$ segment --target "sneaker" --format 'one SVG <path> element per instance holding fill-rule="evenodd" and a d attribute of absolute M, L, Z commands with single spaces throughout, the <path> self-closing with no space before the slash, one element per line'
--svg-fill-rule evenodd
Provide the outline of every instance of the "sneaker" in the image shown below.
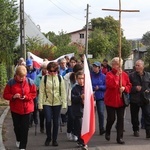
<path fill-rule="evenodd" d="M 139 131 L 134 131 L 134 135 L 135 137 L 139 137 Z"/>
<path fill-rule="evenodd" d="M 67 133 L 67 136 L 68 140 L 72 141 L 73 139 L 73 137 L 71 133 Z"/>
<path fill-rule="evenodd" d="M 21 150 L 26 150 L 24 149 L 18 149 Z"/>
<path fill-rule="evenodd" d="M 72 134 L 73 141 L 75 141 L 75 143 L 78 139 L 78 137 L 77 136 Z"/>
<path fill-rule="evenodd" d="M 16 146 L 18 149 L 20 145 L 20 141 L 16 141 Z"/>
<path fill-rule="evenodd" d="M 80 148 L 83 150 L 88 150 L 88 146 L 86 145 L 85 145 Z"/>

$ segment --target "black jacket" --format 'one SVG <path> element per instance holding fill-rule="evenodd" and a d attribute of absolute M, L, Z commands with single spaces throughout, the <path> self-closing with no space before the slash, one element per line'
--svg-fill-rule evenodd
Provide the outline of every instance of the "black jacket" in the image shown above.
<path fill-rule="evenodd" d="M 143 93 L 145 90 L 150 90 L 150 74 L 149 72 L 145 72 L 144 70 L 144 73 L 142 77 L 136 72 L 134 72 L 129 75 L 130 81 L 132 84 L 131 92 L 130 93 L 130 97 L 131 103 L 140 103 L 142 102 L 144 98 Z M 139 91 L 136 91 L 136 86 L 142 86 L 142 87 L 141 91 L 137 92 Z"/>
<path fill-rule="evenodd" d="M 71 92 L 71 100 L 72 104 L 71 107 L 72 105 L 73 114 L 74 116 L 83 117 L 83 105 L 81 96 L 83 93 L 84 87 L 77 84 L 73 87 L 73 88 Z"/>

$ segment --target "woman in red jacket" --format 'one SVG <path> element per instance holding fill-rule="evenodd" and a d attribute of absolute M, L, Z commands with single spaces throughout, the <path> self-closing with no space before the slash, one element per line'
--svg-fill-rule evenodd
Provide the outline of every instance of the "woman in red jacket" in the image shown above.
<path fill-rule="evenodd" d="M 19 147 L 20 150 L 25 150 L 26 148 L 28 136 L 29 124 L 29 115 L 34 109 L 34 104 L 33 100 L 36 96 L 36 87 L 31 79 L 27 78 L 26 77 L 27 71 L 25 67 L 23 66 L 18 66 L 16 70 L 16 72 L 15 77 L 9 80 L 4 90 L 3 97 L 4 99 L 9 100 L 10 104 L 9 102 L 12 118 L 13 120 L 14 130 L 16 137 L 16 146 Z"/>
<path fill-rule="evenodd" d="M 105 106 L 106 104 L 107 116 L 106 131 L 105 136 L 106 140 L 110 141 L 110 135 L 112 126 L 115 120 L 116 115 L 117 117 L 117 137 L 116 139 L 118 144 L 124 144 L 125 142 L 123 140 L 124 119 L 124 113 L 125 107 L 122 99 L 120 95 L 120 92 L 121 94 L 124 90 L 127 93 L 129 93 L 132 85 L 131 84 L 128 76 L 125 72 L 121 70 L 121 68 L 119 64 L 119 59 L 120 58 L 116 57 L 112 59 L 112 70 L 106 74 L 106 90 L 104 98 Z M 122 85 L 120 88 L 120 76 L 122 76 Z M 121 67 L 123 62 L 121 58 Z"/>

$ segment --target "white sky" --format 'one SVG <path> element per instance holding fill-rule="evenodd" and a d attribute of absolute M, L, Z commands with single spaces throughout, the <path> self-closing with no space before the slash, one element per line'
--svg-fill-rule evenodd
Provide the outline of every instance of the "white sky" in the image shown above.
<path fill-rule="evenodd" d="M 89 19 L 101 17 L 103 18 L 110 15 L 112 16 L 116 19 L 118 19 L 118 13 L 116 12 L 102 11 L 102 8 L 107 8 L 118 9 L 119 5 L 119 0 L 24 0 L 24 7 L 25 11 L 30 17 L 35 24 L 40 26 L 42 32 L 48 33 L 46 32 L 50 31 L 54 31 L 56 35 L 57 34 L 62 30 L 65 32 L 71 32 L 82 29 L 86 22 L 86 9 L 88 3 L 90 5 L 89 10 L 90 14 L 89 15 Z M 150 0 L 122 0 L 122 9 L 133 10 L 140 10 L 140 12 L 133 12 L 131 13 L 127 12 L 123 12 L 122 15 L 122 27 L 124 31 L 124 35 L 125 35 L 127 39 L 136 38 L 142 38 L 143 34 L 144 34 L 148 31 L 150 31 Z M 20 0 L 18 0 L 19 3 Z"/>

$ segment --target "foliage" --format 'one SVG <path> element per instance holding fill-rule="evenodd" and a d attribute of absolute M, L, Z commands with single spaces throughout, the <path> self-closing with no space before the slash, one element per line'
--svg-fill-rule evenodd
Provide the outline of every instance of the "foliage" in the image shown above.
<path fill-rule="evenodd" d="M 1 25 L 0 32 L 0 60 L 7 63 L 7 61 L 11 62 L 12 64 L 13 58 L 13 49 L 18 38 L 19 33 L 18 24 L 17 26 L 16 21 L 18 18 L 17 8 L 16 1 L 14 0 L 1 0 L 0 3 L 0 27 Z"/>
<path fill-rule="evenodd" d="M 2 90 L 6 84 L 7 80 L 7 76 L 6 65 L 4 63 L 0 63 L 0 89 Z M 1 91 L 0 90 L 0 92 L 1 92 Z"/>
<path fill-rule="evenodd" d="M 42 58 L 47 58 L 49 60 L 53 60 L 54 58 L 54 53 L 56 52 L 57 48 L 55 46 L 46 44 L 44 45 L 41 41 L 40 39 L 36 38 L 27 38 L 26 47 L 27 52 L 31 52 L 36 55 Z"/>
<path fill-rule="evenodd" d="M 141 40 L 144 45 L 149 46 L 150 46 L 150 31 L 149 31 L 144 34 L 143 35 L 142 40 Z"/>
<path fill-rule="evenodd" d="M 147 51 L 145 57 L 145 61 L 147 65 L 147 70 L 150 71 L 150 31 L 148 31 L 144 34 L 143 35 L 141 42 L 146 46 L 147 46 Z"/>
<path fill-rule="evenodd" d="M 107 58 L 113 58 L 113 57 L 118 55 L 118 42 L 119 44 L 118 35 L 118 25 L 119 27 L 118 21 L 113 18 L 114 17 L 108 16 L 103 19 L 104 18 L 100 18 L 92 19 L 91 22 L 93 29 L 94 30 L 93 33 L 91 33 L 89 41 L 89 52 L 96 58 L 99 56 L 103 56 Z M 122 57 L 123 59 L 129 56 L 131 51 L 131 46 L 130 44 L 123 35 L 123 30 L 122 33 Z"/>
<path fill-rule="evenodd" d="M 0 59 L 1 63 L 0 80 L 0 88 L 1 88 L 5 85 L 7 80 L 7 75 L 9 80 L 13 73 L 11 68 L 14 60 L 14 48 L 16 43 L 18 39 L 19 33 L 19 29 L 17 24 L 18 14 L 18 7 L 16 3 L 16 0 L 0 0 Z M 7 73 L 6 71 L 7 69 Z"/>

